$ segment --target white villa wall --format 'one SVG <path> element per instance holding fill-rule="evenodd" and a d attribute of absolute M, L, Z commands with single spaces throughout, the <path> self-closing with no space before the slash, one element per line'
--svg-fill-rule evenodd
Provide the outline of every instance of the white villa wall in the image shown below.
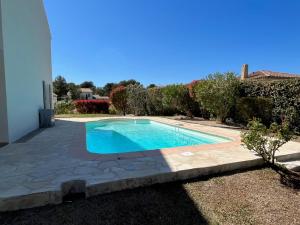
<path fill-rule="evenodd" d="M 8 129 L 7 116 L 6 97 L 6 93 L 4 67 L 3 49 L 2 32 L 2 28 L 0 25 L 0 143 L 7 143 L 8 141 Z"/>
<path fill-rule="evenodd" d="M 4 54 L 6 94 L 7 100 L 7 114 L 9 142 L 12 142 L 18 139 L 39 127 L 39 116 L 38 111 L 44 107 L 43 100 L 43 80 L 48 86 L 52 84 L 51 57 L 51 39 L 49 27 L 44 7 L 42 0 L 1 0 L 1 6 L 3 38 Z M 49 103 L 50 96 L 47 98 Z M 47 89 L 46 93 L 50 93 Z"/>

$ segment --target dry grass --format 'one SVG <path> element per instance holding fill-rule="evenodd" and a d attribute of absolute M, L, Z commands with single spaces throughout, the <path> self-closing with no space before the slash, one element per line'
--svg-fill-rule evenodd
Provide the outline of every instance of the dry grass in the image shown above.
<path fill-rule="evenodd" d="M 11 224 L 16 225 L 20 224 L 25 225 L 48 225 L 57 224 L 69 225 L 73 224 L 96 225 L 144 225 L 142 224 L 165 225 L 206 224 L 210 223 L 217 224 L 263 224 L 282 225 L 286 224 L 293 225 L 300 224 L 300 191 L 283 186 L 280 182 L 278 175 L 269 169 L 262 169 L 218 177 L 205 180 L 194 180 L 187 182 L 178 182 L 119 192 L 95 197 L 87 200 L 83 199 L 57 206 L 49 206 L 30 210 L 8 213 L 0 215 L 0 225 L 6 225 Z"/>

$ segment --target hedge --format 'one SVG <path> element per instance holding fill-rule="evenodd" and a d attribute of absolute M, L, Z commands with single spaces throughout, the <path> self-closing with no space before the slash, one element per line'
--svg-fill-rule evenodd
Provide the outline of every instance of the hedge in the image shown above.
<path fill-rule="evenodd" d="M 294 111 L 299 114 L 300 110 L 300 79 L 291 79 L 289 80 L 285 80 L 269 81 L 265 80 L 261 81 L 245 81 L 241 82 L 240 89 L 240 97 L 267 97 L 272 99 L 273 104 L 273 108 L 272 113 L 274 121 L 279 121 L 289 113 L 290 111 Z"/>
<path fill-rule="evenodd" d="M 271 124 L 272 118 L 272 113 L 273 107 L 272 100 L 271 98 L 259 97 L 242 97 L 237 100 L 236 107 L 236 121 L 246 125 L 248 122 L 254 118 L 260 118 L 262 122 L 263 123 L 267 125 Z"/>
<path fill-rule="evenodd" d="M 89 114 L 94 113 L 109 113 L 109 108 L 110 104 L 108 100 L 76 100 L 78 101 L 74 101 L 74 102 L 77 112 L 81 113 L 85 113 Z"/>

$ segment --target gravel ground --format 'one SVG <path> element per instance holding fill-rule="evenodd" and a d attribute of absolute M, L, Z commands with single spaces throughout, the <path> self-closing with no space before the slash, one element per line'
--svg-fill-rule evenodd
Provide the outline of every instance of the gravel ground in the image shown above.
<path fill-rule="evenodd" d="M 0 224 L 3 225 L 80 225 L 141 225 L 145 224 L 156 225 L 166 225 L 207 224 L 211 223 L 216 224 L 259 224 L 286 225 L 300 224 L 300 191 L 283 186 L 280 182 L 278 175 L 269 169 L 257 170 L 239 173 L 203 180 L 194 180 L 186 182 L 180 182 L 165 184 L 125 191 L 94 197 L 87 200 L 83 199 L 76 200 L 71 203 L 67 203 L 57 206 L 50 206 L 15 212 L 0 214 Z"/>

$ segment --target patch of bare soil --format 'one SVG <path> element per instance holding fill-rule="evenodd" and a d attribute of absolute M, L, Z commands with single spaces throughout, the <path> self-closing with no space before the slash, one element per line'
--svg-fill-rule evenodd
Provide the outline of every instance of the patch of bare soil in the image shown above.
<path fill-rule="evenodd" d="M 167 225 L 228 224 L 252 224 L 293 225 L 300 224 L 300 195 L 299 190 L 289 188 L 281 184 L 279 175 L 268 169 L 262 169 L 218 177 L 204 180 L 198 179 L 186 182 L 179 182 L 157 185 L 98 196 L 88 199 L 81 199 L 55 206 L 48 206 L 39 208 L 0 214 L 0 225 L 6 225 L 102 225 Z"/>
<path fill-rule="evenodd" d="M 211 216 L 216 221 L 221 224 L 270 224 L 274 225 L 293 224 L 300 224 L 300 191 L 295 189 L 288 188 L 280 183 L 280 176 L 276 173 L 268 169 L 259 170 L 236 174 L 228 176 L 213 178 L 207 181 L 201 182 L 194 182 L 185 184 L 185 188 L 191 197 L 198 205 L 200 209 Z"/>

